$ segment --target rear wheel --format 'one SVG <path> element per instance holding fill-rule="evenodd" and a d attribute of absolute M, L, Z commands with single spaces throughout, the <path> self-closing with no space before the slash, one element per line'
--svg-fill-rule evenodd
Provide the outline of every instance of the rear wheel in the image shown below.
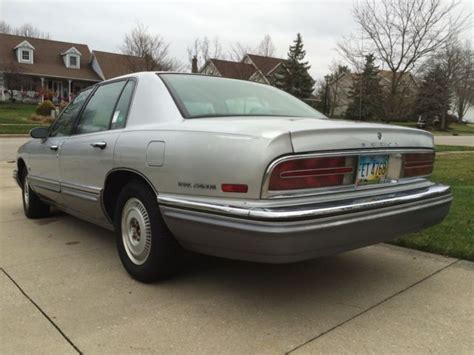
<path fill-rule="evenodd" d="M 142 282 L 152 282 L 176 272 L 181 260 L 181 248 L 174 238 L 162 219 L 155 193 L 147 184 L 137 180 L 131 182 L 124 187 L 120 193 L 114 217 L 117 247 L 121 261 L 128 273 L 135 279 Z"/>
<path fill-rule="evenodd" d="M 25 169 L 22 174 L 21 180 L 22 184 L 22 193 L 23 207 L 25 216 L 32 219 L 45 217 L 49 216 L 50 212 L 50 206 L 47 204 L 41 201 L 37 194 L 30 188 L 27 177 L 27 173 Z"/>

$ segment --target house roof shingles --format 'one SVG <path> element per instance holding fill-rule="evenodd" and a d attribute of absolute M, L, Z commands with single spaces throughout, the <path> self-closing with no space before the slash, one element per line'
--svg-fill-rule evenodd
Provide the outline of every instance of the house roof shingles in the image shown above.
<path fill-rule="evenodd" d="M 215 66 L 219 72 L 223 77 L 248 80 L 252 75 L 255 71 L 255 67 L 250 64 L 243 63 L 224 60 L 218 59 L 210 59 Z"/>
<path fill-rule="evenodd" d="M 100 81 L 101 79 L 93 70 L 90 65 L 91 53 L 87 45 L 81 44 L 26 37 L 0 33 L 0 64 L 7 65 L 14 65 L 19 72 L 30 75 L 64 78 L 76 80 L 93 81 Z M 33 53 L 33 64 L 18 63 L 14 48 L 26 39 L 35 49 Z M 74 47 L 81 53 L 80 62 L 80 69 L 68 68 L 65 65 L 61 55 L 72 47 Z"/>
<path fill-rule="evenodd" d="M 252 54 L 247 54 L 247 55 L 252 61 L 258 69 L 260 69 L 263 74 L 266 75 L 270 74 L 272 70 L 276 68 L 279 64 L 286 61 L 285 59 L 264 56 Z"/>
<path fill-rule="evenodd" d="M 93 54 L 96 58 L 99 63 L 101 69 L 105 79 L 109 79 L 115 77 L 131 73 L 131 72 L 144 70 L 146 66 L 143 58 L 120 54 L 93 50 Z"/>

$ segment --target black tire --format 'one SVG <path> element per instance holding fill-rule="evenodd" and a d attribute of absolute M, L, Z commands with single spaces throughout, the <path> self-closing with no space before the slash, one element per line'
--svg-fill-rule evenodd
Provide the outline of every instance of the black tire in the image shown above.
<path fill-rule="evenodd" d="M 141 282 L 148 283 L 173 275 L 178 269 L 181 264 L 182 254 L 182 249 L 175 239 L 162 218 L 154 191 L 146 184 L 139 180 L 134 180 L 126 185 L 120 192 L 114 214 L 114 223 L 117 249 L 123 265 L 131 277 Z M 121 232 L 124 225 L 125 233 Z M 137 251 L 143 248 L 142 252 Z"/>
<path fill-rule="evenodd" d="M 32 219 L 48 217 L 50 214 L 50 206 L 42 201 L 40 199 L 38 196 L 30 187 L 27 180 L 27 172 L 25 168 L 21 173 L 22 193 L 22 198 L 24 213 L 26 217 Z"/>

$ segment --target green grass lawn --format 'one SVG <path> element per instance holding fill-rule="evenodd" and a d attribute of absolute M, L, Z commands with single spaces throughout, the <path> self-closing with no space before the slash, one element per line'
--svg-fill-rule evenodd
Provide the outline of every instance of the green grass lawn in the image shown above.
<path fill-rule="evenodd" d="M 12 124 L 31 123 L 30 118 L 33 113 L 35 113 L 36 105 L 28 104 L 23 104 L 19 103 L 19 104 L 2 103 L 0 106 L 0 124 Z"/>
<path fill-rule="evenodd" d="M 435 146 L 436 152 L 443 152 L 462 151 L 474 151 L 474 147 L 466 146 L 460 146 L 442 145 L 437 145 Z"/>
<path fill-rule="evenodd" d="M 8 103 L 0 103 L 0 134 L 26 134 L 33 128 L 39 126 L 43 126 L 46 125 L 38 122 L 31 121 L 30 116 L 35 113 L 36 105 L 29 104 L 15 103 L 14 104 Z"/>
<path fill-rule="evenodd" d="M 411 248 L 469 260 L 474 261 L 474 154 L 451 154 L 437 157 L 432 180 L 449 185 L 451 186 L 454 198 L 450 213 L 442 223 L 422 231 L 397 240 L 393 243 L 398 245 Z"/>

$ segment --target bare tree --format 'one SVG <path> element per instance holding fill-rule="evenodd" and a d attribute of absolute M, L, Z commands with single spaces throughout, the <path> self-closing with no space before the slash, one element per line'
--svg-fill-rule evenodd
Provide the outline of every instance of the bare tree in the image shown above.
<path fill-rule="evenodd" d="M 235 42 L 230 45 L 230 48 L 228 52 L 228 56 L 231 60 L 236 61 L 241 61 L 246 54 L 253 52 L 252 48 L 248 45 L 244 44 L 240 42 Z"/>
<path fill-rule="evenodd" d="M 390 92 L 387 103 L 389 116 L 393 116 L 396 111 L 396 106 L 402 105 L 397 98 L 398 90 L 405 74 L 414 69 L 421 60 L 442 47 L 467 27 L 469 15 L 455 13 L 460 2 L 454 1 L 447 3 L 441 0 L 365 0 L 354 7 L 354 17 L 362 32 L 362 36 L 343 39 L 338 46 L 340 51 L 351 63 L 360 62 L 360 58 L 366 53 L 375 53 L 377 57 L 391 72 Z"/>
<path fill-rule="evenodd" d="M 469 108 L 474 105 L 474 54 L 468 41 L 461 49 L 461 60 L 458 68 L 458 72 L 454 80 L 454 110 L 458 116 L 459 120 L 462 121 Z"/>
<path fill-rule="evenodd" d="M 473 53 L 469 41 L 463 45 L 459 43 L 458 39 L 455 39 L 440 50 L 432 54 L 428 60 L 423 64 L 423 72 L 428 72 L 438 65 L 444 74 L 444 79 L 449 87 L 449 105 L 452 111 L 457 114 L 459 120 L 462 120 L 470 106 L 474 103 L 474 68 Z M 447 111 L 441 116 L 440 129 L 446 129 L 448 123 L 446 119 L 448 113 Z"/>
<path fill-rule="evenodd" d="M 211 40 L 206 36 L 202 38 L 196 38 L 191 46 L 187 47 L 188 59 L 188 63 L 191 63 L 193 58 L 196 57 L 199 64 L 204 65 L 210 58 L 214 58 L 223 59 L 223 48 L 218 36 Z"/>
<path fill-rule="evenodd" d="M 130 61 L 133 71 L 143 70 L 147 71 L 164 70 L 174 70 L 175 61 L 168 56 L 169 45 L 161 35 L 154 35 L 149 33 L 147 27 L 140 23 L 138 23 L 136 27 L 129 33 L 125 35 L 121 49 L 122 53 L 132 56 L 143 58 L 141 62 L 134 61 Z M 135 68 L 138 64 L 141 68 Z"/>
<path fill-rule="evenodd" d="M 40 29 L 28 23 L 24 24 L 21 26 L 16 28 L 10 25 L 4 21 L 0 21 L 0 33 L 10 34 L 27 37 L 39 38 L 46 39 L 50 39 L 49 33 L 41 31 Z"/>
<path fill-rule="evenodd" d="M 331 72 L 329 75 L 329 89 L 328 93 L 329 113 L 328 113 L 330 117 L 334 117 L 335 112 L 337 108 L 343 104 L 340 96 L 350 88 L 348 87 L 342 87 L 342 82 L 345 76 L 350 75 L 350 69 L 345 65 L 340 64 L 342 63 L 333 62 L 330 67 Z M 351 80 L 348 81 L 351 82 Z"/>
<path fill-rule="evenodd" d="M 267 56 L 271 57 L 275 55 L 276 49 L 276 48 L 270 35 L 266 34 L 263 39 L 259 44 L 256 49 L 256 54 L 262 55 L 263 56 Z"/>
<path fill-rule="evenodd" d="M 15 29 L 14 32 L 15 35 L 29 37 L 45 39 L 50 39 L 50 37 L 49 33 L 41 31 L 41 30 L 36 27 L 35 27 L 31 24 L 27 23 Z"/>
<path fill-rule="evenodd" d="M 0 20 L 0 33 L 11 34 L 12 32 L 12 27 L 6 22 L 2 20 L 1 22 Z"/>

